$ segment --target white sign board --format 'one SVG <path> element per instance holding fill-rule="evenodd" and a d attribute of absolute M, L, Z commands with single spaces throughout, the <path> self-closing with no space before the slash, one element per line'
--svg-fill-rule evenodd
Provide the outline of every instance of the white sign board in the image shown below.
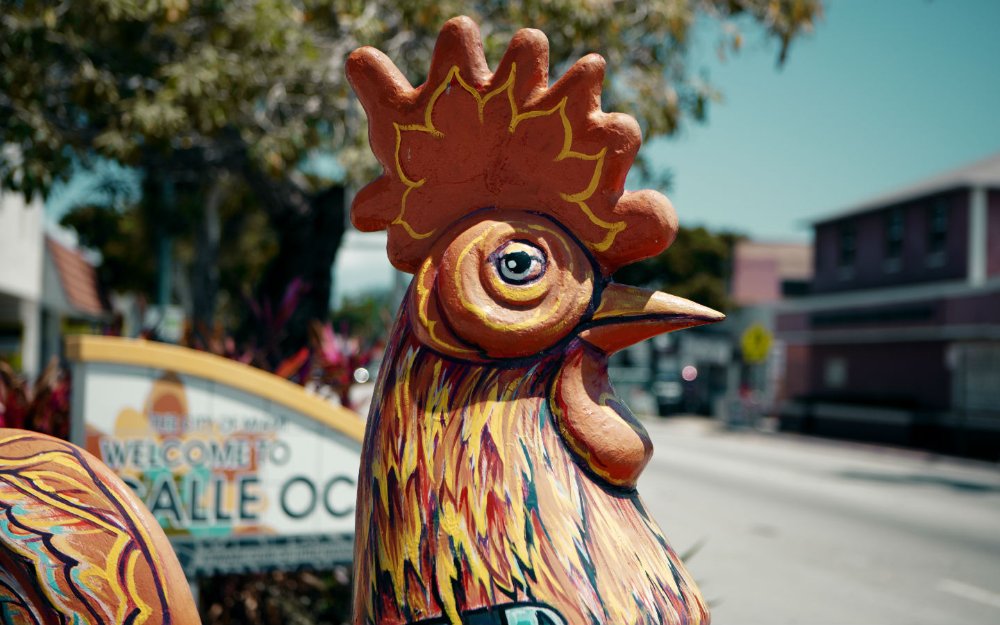
<path fill-rule="evenodd" d="M 165 529 L 190 575 L 327 565 L 350 562 L 353 539 L 355 497 L 363 423 L 357 415 L 308 394 L 301 387 L 261 371 L 211 355 L 173 346 L 105 337 L 77 337 L 68 348 L 74 364 L 73 439 L 103 461 L 129 484 Z"/>

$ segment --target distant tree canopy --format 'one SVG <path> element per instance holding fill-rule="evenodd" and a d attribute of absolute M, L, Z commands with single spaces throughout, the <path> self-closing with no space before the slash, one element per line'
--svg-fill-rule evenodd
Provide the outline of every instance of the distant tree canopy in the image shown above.
<path fill-rule="evenodd" d="M 298 321 L 325 317 L 330 295 L 330 270 L 346 224 L 343 194 L 330 188 L 335 181 L 301 173 L 304 159 L 315 152 L 337 153 L 348 180 L 356 183 L 374 175 L 374 162 L 367 148 L 364 115 L 350 93 L 342 69 L 347 53 L 363 44 L 383 49 L 415 84 L 422 81 L 438 30 L 446 19 L 464 12 L 481 23 L 487 55 L 494 63 L 517 28 L 531 25 L 548 33 L 555 75 L 582 55 L 596 50 L 608 58 L 611 78 L 605 86 L 605 109 L 630 113 L 638 119 L 647 139 L 674 132 L 684 118 L 702 119 L 716 91 L 691 69 L 688 54 L 696 21 L 704 16 L 724 23 L 719 47 L 735 51 L 744 39 L 737 27 L 749 25 L 777 42 L 779 63 L 800 33 L 810 30 L 821 11 L 821 0 L 671 0 L 472 2 L 453 0 L 93 0 L 86 2 L 4 1 L 0 21 L 0 183 L 5 188 L 44 195 L 78 163 L 103 156 L 144 171 L 144 198 L 135 228 L 160 241 L 186 229 L 197 248 L 191 266 L 196 318 L 212 319 L 221 278 L 215 267 L 220 248 L 228 244 L 218 223 L 232 197 L 261 207 L 276 238 L 276 249 L 258 285 L 259 296 L 279 301 L 287 284 L 298 277 L 311 285 Z M 185 217 L 171 197 L 189 198 L 195 210 Z M 306 340 L 305 332 L 289 334 L 289 349 Z"/>
<path fill-rule="evenodd" d="M 667 251 L 657 256 L 622 268 L 615 275 L 615 279 L 624 283 L 666 290 L 671 294 L 687 298 L 720 311 L 728 311 L 731 305 L 728 295 L 728 281 L 730 277 L 733 249 L 742 236 L 731 232 L 712 232 L 702 227 L 690 228 L 681 227 L 674 242 Z"/>
<path fill-rule="evenodd" d="M 331 320 L 335 331 L 354 336 L 370 341 L 384 339 L 387 332 L 392 323 L 394 314 L 391 295 L 388 291 L 371 291 L 363 294 L 345 298 L 331 314 Z"/>
<path fill-rule="evenodd" d="M 84 201 L 62 216 L 60 224 L 75 231 L 81 245 L 101 252 L 101 262 L 97 269 L 101 283 L 121 292 L 132 292 L 152 298 L 157 288 L 156 231 L 141 203 L 117 200 L 120 191 L 114 189 L 120 171 L 100 167 L 89 180 L 93 188 L 112 187 L 106 194 L 83 192 Z M 277 251 L 277 235 L 268 225 L 268 216 L 245 188 L 227 189 L 224 199 L 218 202 L 219 240 L 223 242 L 214 258 L 218 282 L 221 326 L 232 329 L 240 327 L 249 299 L 254 296 L 253 287 L 260 282 Z M 180 302 L 193 300 L 195 273 L 191 270 L 199 254 L 198 221 L 203 210 L 202 196 L 189 194 L 182 187 L 177 194 L 171 222 L 174 263 L 174 288 Z"/>

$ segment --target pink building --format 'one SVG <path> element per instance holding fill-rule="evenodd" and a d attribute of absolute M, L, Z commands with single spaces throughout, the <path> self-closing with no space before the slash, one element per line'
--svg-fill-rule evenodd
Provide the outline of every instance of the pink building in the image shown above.
<path fill-rule="evenodd" d="M 786 351 L 781 341 L 772 341 L 768 355 L 763 362 L 748 361 L 747 355 L 742 352 L 742 337 L 753 326 L 760 326 L 773 335 L 775 330 L 776 313 L 784 301 L 807 293 L 813 274 L 813 250 L 809 244 L 783 242 L 779 243 L 745 240 L 737 243 L 734 248 L 729 293 L 735 308 L 729 315 L 725 325 L 732 337 L 738 356 L 730 366 L 727 382 L 730 403 L 752 399 L 764 414 L 773 414 L 776 401 L 780 401 L 785 395 Z"/>
<path fill-rule="evenodd" d="M 773 243 L 745 240 L 737 243 L 734 249 L 730 290 L 730 297 L 737 306 L 744 307 L 772 304 L 786 297 L 804 294 L 813 274 L 813 251 L 811 245 L 796 243 Z"/>

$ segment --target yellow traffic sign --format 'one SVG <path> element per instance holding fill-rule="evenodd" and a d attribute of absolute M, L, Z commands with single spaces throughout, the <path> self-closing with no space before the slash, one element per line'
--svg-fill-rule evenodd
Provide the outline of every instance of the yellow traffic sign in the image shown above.
<path fill-rule="evenodd" d="M 762 363 L 767 359 L 773 340 L 771 333 L 761 323 L 754 323 L 743 332 L 741 339 L 741 345 L 743 358 L 746 363 L 751 364 L 757 364 Z"/>

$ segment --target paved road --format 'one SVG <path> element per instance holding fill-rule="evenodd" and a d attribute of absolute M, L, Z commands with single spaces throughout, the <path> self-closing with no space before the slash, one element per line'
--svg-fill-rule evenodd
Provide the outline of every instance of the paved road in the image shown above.
<path fill-rule="evenodd" d="M 714 625 L 893 625 L 1000 625 L 1000 467 L 935 458 L 924 454 L 777 435 L 720 431 L 704 420 L 682 419 L 646 421 L 657 451 L 640 482 L 640 493 L 679 553 L 701 546 L 687 563 L 713 608 Z"/>

